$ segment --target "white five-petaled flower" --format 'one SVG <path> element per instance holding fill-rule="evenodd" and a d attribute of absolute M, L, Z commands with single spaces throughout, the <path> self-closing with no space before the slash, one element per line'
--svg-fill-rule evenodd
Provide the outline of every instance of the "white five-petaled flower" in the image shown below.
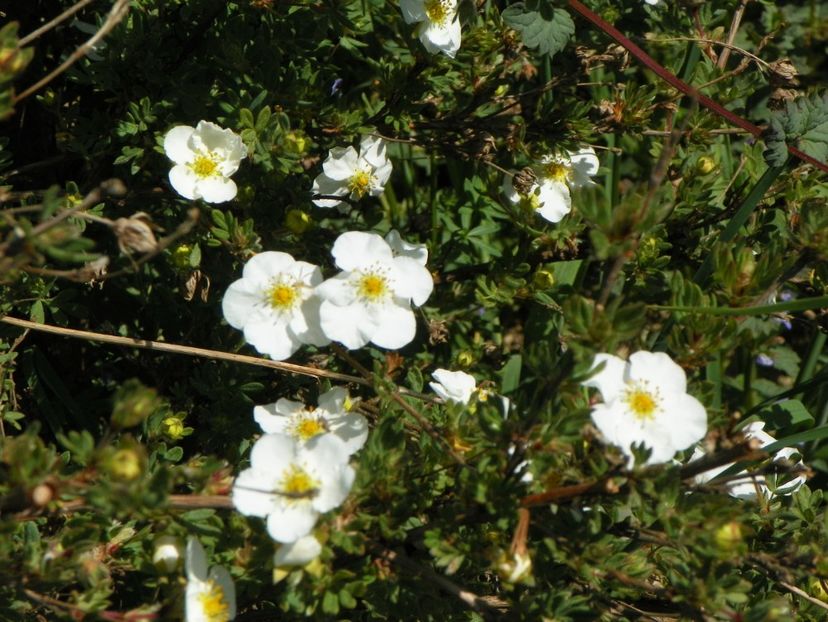
<path fill-rule="evenodd" d="M 335 263 L 343 271 L 319 285 L 316 291 L 322 301 L 320 312 L 322 330 L 329 339 L 340 342 L 350 349 L 356 349 L 371 342 L 381 347 L 394 349 L 403 347 L 414 339 L 416 331 L 416 320 L 410 305 L 420 306 L 426 302 L 433 288 L 433 280 L 426 267 L 427 253 L 423 245 L 406 245 L 394 231 L 384 239 L 377 234 L 360 232 L 346 232 L 338 237 L 332 250 Z"/>
<path fill-rule="evenodd" d="M 224 567 L 214 566 L 208 570 L 206 555 L 202 546 L 196 538 L 190 537 L 187 542 L 185 563 L 187 576 L 187 582 L 185 594 L 185 622 L 226 622 L 234 619 L 236 614 L 235 587 L 229 573 Z"/>
<path fill-rule="evenodd" d="M 598 388 L 604 401 L 592 407 L 592 420 L 608 442 L 620 447 L 632 465 L 634 458 L 631 449 L 634 444 L 642 444 L 652 451 L 646 464 L 657 464 L 667 462 L 679 451 L 687 448 L 703 438 L 707 429 L 707 414 L 702 404 L 686 392 L 686 374 L 667 354 L 640 351 L 631 355 L 628 362 L 609 354 L 596 354 L 593 368 L 603 363 L 603 368 L 586 381 L 584 385 Z"/>
<path fill-rule="evenodd" d="M 237 510 L 244 515 L 266 518 L 268 532 L 274 540 L 284 543 L 294 542 L 311 532 L 320 514 L 338 507 L 347 496 L 354 481 L 354 471 L 347 463 L 349 455 L 344 441 L 332 434 L 319 435 L 304 443 L 297 442 L 293 437 L 280 434 L 266 434 L 256 442 L 251 452 L 251 467 L 241 472 L 234 482 L 232 500 Z"/>
<path fill-rule="evenodd" d="M 504 190 L 510 202 L 526 204 L 549 222 L 556 223 L 571 211 L 571 190 L 595 184 L 591 178 L 598 172 L 599 162 L 594 150 L 590 146 L 575 152 L 569 152 L 565 155 L 547 155 L 533 168 L 537 180 L 526 190 L 520 191 L 514 186 L 514 177 L 507 177 L 504 181 Z"/>
<path fill-rule="evenodd" d="M 314 288 L 323 281 L 319 267 L 302 261 L 296 261 L 291 255 L 281 252 L 270 251 L 257 254 L 245 264 L 242 278 L 234 282 L 228 287 L 222 302 L 223 315 L 231 326 L 243 330 L 246 341 L 258 350 L 276 360 L 282 360 L 291 356 L 302 344 L 325 345 L 330 342 L 319 329 L 319 310 L 320 300 L 314 296 Z"/>
<path fill-rule="evenodd" d="M 277 403 L 254 407 L 254 418 L 266 434 L 281 434 L 290 436 L 300 443 L 305 443 L 322 434 L 330 433 L 338 437 L 345 443 L 348 454 L 353 454 L 363 446 L 368 436 L 368 422 L 361 414 L 349 411 L 348 405 L 350 400 L 346 389 L 337 387 L 321 395 L 318 400 L 318 408 L 307 407 L 302 403 L 282 398 Z"/>
<path fill-rule="evenodd" d="M 453 59 L 461 44 L 461 29 L 459 17 L 457 13 L 457 0 L 399 0 L 404 19 L 408 23 L 420 23 L 418 30 L 419 38 L 428 52 L 435 54 L 442 52 Z"/>
<path fill-rule="evenodd" d="M 334 196 L 348 196 L 353 200 L 360 200 L 364 195 L 378 196 L 382 193 L 392 171 L 392 163 L 387 159 L 385 142 L 381 138 L 366 136 L 361 140 L 359 154 L 352 145 L 345 148 L 339 147 L 332 149 L 323 164 L 323 172 L 314 179 L 312 190 L 313 195 Z M 317 206 L 325 208 L 339 206 L 343 201 L 333 198 L 317 198 L 312 201 Z"/>
<path fill-rule="evenodd" d="M 767 484 L 767 480 L 764 474 L 752 475 L 748 472 L 743 471 L 725 481 L 725 487 L 731 496 L 743 499 L 757 498 L 757 493 L 761 493 L 763 497 L 768 498 L 781 495 L 789 495 L 796 491 L 806 482 L 807 478 L 804 474 L 800 474 L 788 480 L 780 481 L 773 493 Z M 756 421 L 747 425 L 741 430 L 746 439 L 757 439 L 761 444 L 762 448 L 776 442 L 775 438 L 763 430 L 765 422 Z M 794 448 L 786 447 L 775 452 L 772 458 L 773 462 L 793 461 L 794 456 L 799 456 L 795 463 L 796 468 L 804 470 L 805 466 L 798 451 Z M 703 472 L 694 478 L 697 484 L 705 484 L 733 466 L 732 463 Z M 690 459 L 690 463 L 704 456 L 704 452 L 696 447 Z"/>
<path fill-rule="evenodd" d="M 441 368 L 436 370 L 431 374 L 435 381 L 428 384 L 436 394 L 444 400 L 467 405 L 476 389 L 476 382 L 473 376 L 461 371 L 454 372 Z"/>
<path fill-rule="evenodd" d="M 229 177 L 237 171 L 241 160 L 247 156 L 247 151 L 240 136 L 228 129 L 224 129 L 208 121 L 200 121 L 195 128 L 188 126 L 177 126 L 168 131 L 164 139 L 164 149 L 167 156 L 174 162 L 175 166 L 170 170 L 169 177 L 172 186 L 182 197 L 189 199 L 202 199 L 209 203 L 221 203 L 233 199 L 237 193 L 237 186 Z"/>

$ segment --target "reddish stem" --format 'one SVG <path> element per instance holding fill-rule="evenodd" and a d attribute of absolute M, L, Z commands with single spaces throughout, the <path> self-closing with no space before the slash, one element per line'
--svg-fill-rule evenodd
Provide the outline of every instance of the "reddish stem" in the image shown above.
<path fill-rule="evenodd" d="M 762 135 L 763 129 L 725 108 L 717 102 L 703 94 L 693 87 L 687 84 L 661 65 L 617 29 L 585 6 L 578 0 L 568 0 L 569 6 L 594 25 L 612 38 L 641 63 L 658 75 L 664 81 L 686 95 L 697 100 L 700 104 L 722 117 L 732 124 L 758 137 Z M 787 146 L 788 152 L 798 158 L 815 166 L 824 172 L 828 172 L 828 165 L 815 159 L 792 146 Z"/>

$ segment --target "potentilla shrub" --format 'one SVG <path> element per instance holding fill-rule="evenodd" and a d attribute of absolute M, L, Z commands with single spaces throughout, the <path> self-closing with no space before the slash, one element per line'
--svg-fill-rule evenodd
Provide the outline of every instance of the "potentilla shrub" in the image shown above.
<path fill-rule="evenodd" d="M 0 618 L 11 620 L 536 620 L 822 620 L 828 608 L 828 557 L 823 490 L 828 470 L 828 358 L 825 354 L 828 262 L 826 2 L 528 0 L 524 2 L 123 0 L 105 4 L 61 0 L 17 3 L 0 11 Z"/>

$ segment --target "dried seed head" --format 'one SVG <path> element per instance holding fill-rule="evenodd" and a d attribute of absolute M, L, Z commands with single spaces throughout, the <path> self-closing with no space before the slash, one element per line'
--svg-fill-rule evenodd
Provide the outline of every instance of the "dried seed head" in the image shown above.
<path fill-rule="evenodd" d="M 513 186 L 520 195 L 528 195 L 537 181 L 537 175 L 531 167 L 526 167 L 514 175 L 513 182 Z"/>
<path fill-rule="evenodd" d="M 769 64 L 770 76 L 770 81 L 772 86 L 794 86 L 799 83 L 798 78 L 799 72 L 790 60 L 785 58 L 773 62 Z"/>
<path fill-rule="evenodd" d="M 113 223 L 112 228 L 118 240 L 119 249 L 126 254 L 151 252 L 157 250 L 158 243 L 153 232 L 153 226 L 150 217 L 141 211 L 128 218 L 119 218 Z"/>

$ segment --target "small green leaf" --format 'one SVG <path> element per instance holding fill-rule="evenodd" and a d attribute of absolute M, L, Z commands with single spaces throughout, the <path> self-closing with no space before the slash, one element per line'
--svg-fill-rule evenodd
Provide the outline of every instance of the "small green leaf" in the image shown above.
<path fill-rule="evenodd" d="M 788 156 L 787 147 L 795 147 L 812 157 L 823 162 L 828 162 L 828 92 L 821 94 L 814 93 L 807 97 L 801 97 L 786 104 L 785 109 L 773 112 L 764 138 L 766 146 L 764 157 L 771 166 L 783 166 Z"/>
<path fill-rule="evenodd" d="M 516 389 L 520 383 L 520 379 L 522 363 L 522 359 L 521 355 L 513 355 L 504 366 L 500 373 L 502 378 L 501 387 L 501 391 L 504 395 L 510 393 Z"/>
<path fill-rule="evenodd" d="M 553 8 L 548 2 L 528 3 L 518 2 L 507 7 L 502 14 L 503 19 L 508 26 L 520 32 L 524 43 L 528 47 L 536 50 L 541 54 L 547 54 L 552 57 L 563 49 L 569 41 L 575 30 L 574 22 L 567 11 L 559 8 Z"/>

